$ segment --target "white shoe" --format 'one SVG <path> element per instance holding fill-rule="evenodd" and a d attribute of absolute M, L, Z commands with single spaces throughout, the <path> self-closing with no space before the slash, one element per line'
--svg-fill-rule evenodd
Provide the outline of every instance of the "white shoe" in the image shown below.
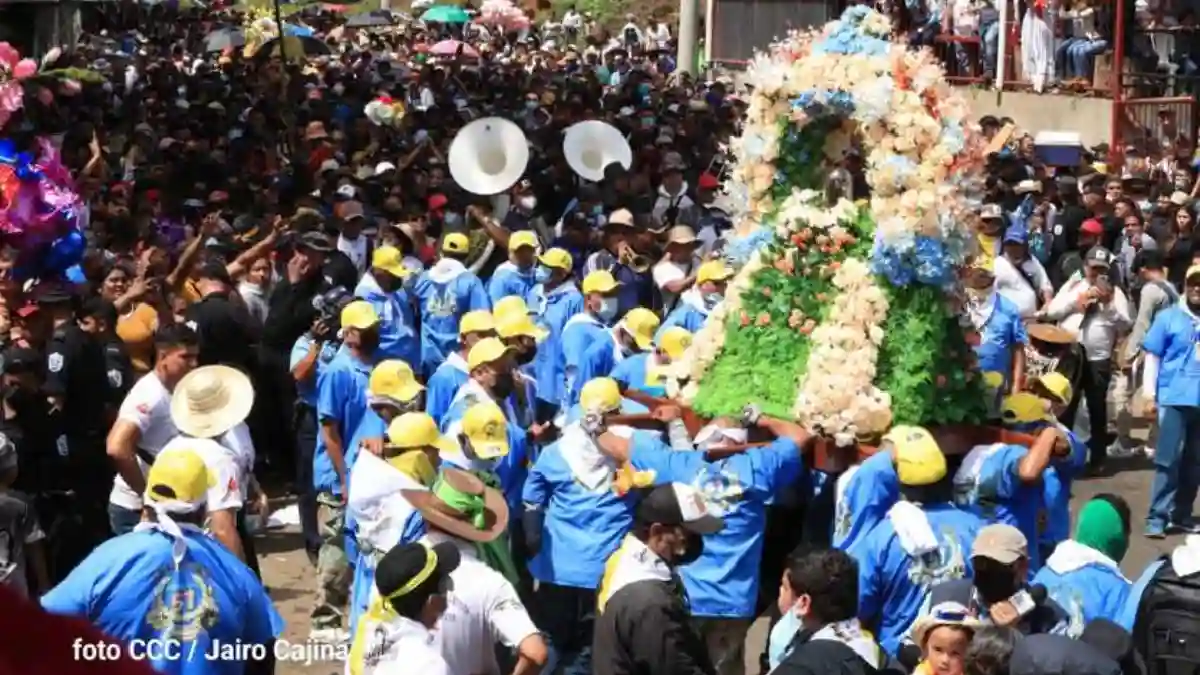
<path fill-rule="evenodd" d="M 1141 454 L 1141 448 L 1135 447 L 1128 447 L 1121 444 L 1120 441 L 1116 441 L 1107 448 L 1107 457 L 1111 459 L 1124 459 L 1136 456 Z"/>
<path fill-rule="evenodd" d="M 1155 455 L 1155 450 L 1154 446 L 1147 445 L 1141 448 L 1141 452 L 1149 459 L 1153 459 Z"/>
<path fill-rule="evenodd" d="M 336 645 L 346 643 L 350 637 L 347 631 L 339 627 L 330 627 L 332 628 L 315 629 L 311 630 L 309 637 L 311 641 L 326 644 Z"/>

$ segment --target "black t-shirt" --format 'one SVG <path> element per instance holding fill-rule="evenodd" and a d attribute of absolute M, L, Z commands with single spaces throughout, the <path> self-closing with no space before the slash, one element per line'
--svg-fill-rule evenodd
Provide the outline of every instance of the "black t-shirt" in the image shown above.
<path fill-rule="evenodd" d="M 44 389 L 48 395 L 63 397 L 62 429 L 71 441 L 103 439 L 107 431 L 108 423 L 105 405 L 96 405 L 98 392 L 105 392 L 108 386 L 106 362 L 103 348 L 99 341 L 88 335 L 72 320 L 56 329 L 46 349 L 46 375 Z M 72 453 L 82 449 L 71 448 Z"/>
<path fill-rule="evenodd" d="M 239 368 L 248 374 L 253 372 L 254 348 L 257 342 L 252 320 L 245 308 L 236 304 L 225 293 L 211 293 L 187 309 L 186 322 L 199 336 L 199 347 L 198 364 L 203 365 L 221 364 Z"/>

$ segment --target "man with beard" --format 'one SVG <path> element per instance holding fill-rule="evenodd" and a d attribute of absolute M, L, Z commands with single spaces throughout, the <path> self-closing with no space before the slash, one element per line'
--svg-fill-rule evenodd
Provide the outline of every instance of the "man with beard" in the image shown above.
<path fill-rule="evenodd" d="M 1146 531 L 1148 537 L 1159 538 L 1172 531 L 1199 532 L 1191 515 L 1198 487 L 1194 469 L 1200 449 L 1200 265 L 1193 265 L 1186 274 L 1184 296 L 1178 305 L 1157 313 L 1143 343 L 1146 358 L 1143 388 L 1147 413 L 1152 415 L 1158 407 L 1159 435 L 1154 459 L 1155 473 Z"/>
<path fill-rule="evenodd" d="M 710 513 L 698 492 L 686 484 L 670 483 L 653 488 L 638 505 L 633 529 L 607 563 L 598 596 L 598 611 L 593 638 L 593 667 L 596 675 L 639 672 L 651 675 L 711 674 L 715 672 L 702 639 L 690 622 L 687 601 L 677 569 L 698 559 L 703 549 L 703 536 L 718 533 L 724 526 L 723 520 Z M 647 669 L 639 664 L 655 664 Z"/>

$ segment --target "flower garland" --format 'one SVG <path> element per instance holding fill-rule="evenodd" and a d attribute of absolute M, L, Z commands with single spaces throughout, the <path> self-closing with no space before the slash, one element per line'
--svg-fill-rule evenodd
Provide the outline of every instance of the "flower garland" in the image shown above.
<path fill-rule="evenodd" d="M 819 32 L 795 33 L 754 59 L 747 81 L 753 88 L 743 134 L 730 145 L 736 161 L 725 200 L 741 207 L 734 212 L 736 235 L 725 253 L 732 263 L 744 264 L 727 296 L 725 312 L 714 312 L 675 372 L 688 383 L 673 393 L 705 414 L 723 414 L 733 405 L 710 390 L 723 389 L 778 402 L 779 392 L 745 390 L 761 380 L 764 386 L 779 386 L 777 381 L 755 370 L 749 355 L 782 339 L 766 328 L 781 320 L 805 337 L 792 341 L 801 356 L 789 411 L 795 418 L 842 441 L 878 434 L 894 423 L 929 414 L 929 403 L 907 406 L 900 417 L 893 414 L 889 384 L 913 390 L 914 370 L 933 367 L 928 354 L 937 354 L 943 341 L 962 341 L 945 330 L 929 330 L 910 354 L 903 340 L 893 341 L 886 354 L 901 364 L 879 362 L 889 313 L 891 289 L 928 288 L 940 298 L 956 284 L 957 270 L 971 251 L 967 211 L 979 202 L 981 168 L 980 141 L 966 125 L 968 106 L 949 86 L 937 58 L 928 50 L 914 51 L 889 40 L 891 21 L 868 7 L 856 4 Z M 825 177 L 852 149 L 859 152 L 872 195 L 862 206 L 840 198 L 829 206 Z M 796 302 L 761 297 L 778 286 L 781 266 L 793 274 L 831 278 L 831 284 L 791 284 L 787 290 L 798 293 L 817 288 L 824 298 L 818 311 L 799 311 Z M 901 308 L 904 323 L 941 321 L 942 314 L 907 299 Z M 729 333 L 737 335 L 735 358 L 748 362 L 722 368 L 723 348 L 731 344 Z M 965 408 L 954 415 L 971 416 Z"/>

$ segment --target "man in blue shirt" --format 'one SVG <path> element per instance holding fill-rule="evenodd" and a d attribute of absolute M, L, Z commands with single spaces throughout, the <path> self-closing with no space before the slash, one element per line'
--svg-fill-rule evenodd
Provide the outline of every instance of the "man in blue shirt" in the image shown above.
<path fill-rule="evenodd" d="M 1025 358 L 1024 345 L 1028 344 L 1028 337 L 1018 307 L 1009 299 L 996 292 L 994 271 L 981 266 L 975 266 L 968 271 L 964 284 L 966 295 L 966 310 L 977 335 L 973 342 L 980 369 L 984 373 L 994 372 L 1001 376 L 1003 391 L 1020 391 L 1024 384 Z"/>
<path fill-rule="evenodd" d="M 1158 410 L 1159 434 L 1154 460 L 1155 469 L 1149 513 L 1146 524 L 1146 536 L 1161 539 L 1168 530 L 1194 532 L 1200 531 L 1193 519 L 1193 506 L 1200 483 L 1200 265 L 1192 265 L 1185 276 L 1185 292 L 1178 305 L 1157 313 L 1143 343 L 1146 358 L 1143 391 L 1149 411 Z"/>
<path fill-rule="evenodd" d="M 533 309 L 535 320 L 547 334 L 539 346 L 533 365 L 535 377 L 537 381 L 538 421 L 545 421 L 553 419 L 563 397 L 564 373 L 565 368 L 562 343 L 565 326 L 569 319 L 583 311 L 584 299 L 572 274 L 573 264 L 571 253 L 561 248 L 552 248 L 540 256 L 539 260 L 545 271 L 543 281 L 535 289 L 536 300 Z"/>
<path fill-rule="evenodd" d="M 344 514 L 348 472 L 346 444 L 354 437 L 368 409 L 367 394 L 370 374 L 379 357 L 379 334 L 380 318 L 369 303 L 360 300 L 349 303 L 341 313 L 344 346 L 318 379 L 317 396 L 317 416 L 321 427 L 314 459 L 314 487 L 318 493 L 318 520 L 321 530 L 321 543 L 317 563 L 318 595 L 311 614 L 313 639 L 331 642 L 343 642 L 347 635 L 342 628 L 343 611 L 349 591 L 349 566 L 344 548 Z"/>
<path fill-rule="evenodd" d="M 583 310 L 568 319 L 562 329 L 562 346 L 564 382 L 561 409 L 565 411 L 578 402 L 579 391 L 585 381 L 580 381 L 578 377 L 586 352 L 595 341 L 607 339 L 611 327 L 617 318 L 619 307 L 617 295 L 620 285 L 609 271 L 598 270 L 588 274 L 582 285 L 582 293 L 584 297 Z"/>
<path fill-rule="evenodd" d="M 530 305 L 535 304 L 533 291 L 536 284 L 536 278 L 534 265 L 539 244 L 536 235 L 531 231 L 513 232 L 508 241 L 509 260 L 496 268 L 488 284 L 488 294 L 493 304 L 506 296 L 517 296 L 523 298 Z"/>
<path fill-rule="evenodd" d="M 495 337 L 495 326 L 492 313 L 487 310 L 474 310 L 463 315 L 458 328 L 459 349 L 448 353 L 444 361 L 438 365 L 427 383 L 428 387 L 426 406 L 426 412 L 440 425 L 458 391 L 469 378 L 467 356 L 474 345 L 484 338 Z"/>
<path fill-rule="evenodd" d="M 59 584 L 42 598 L 41 604 L 48 612 L 85 618 L 106 633 L 126 644 L 135 658 L 146 658 L 159 673 L 232 675 L 273 672 L 273 657 L 263 662 L 231 657 L 219 651 L 221 645 L 263 646 L 267 655 L 273 654 L 273 643 L 283 630 L 283 623 L 260 582 L 239 558 L 203 532 L 206 500 L 214 479 L 200 455 L 187 449 L 161 455 L 147 473 L 143 522 L 130 533 L 111 539 L 96 549 Z"/>
<path fill-rule="evenodd" d="M 370 271 L 363 275 L 355 289 L 354 294 L 370 304 L 379 318 L 379 345 L 380 358 L 394 358 L 404 360 L 416 370 L 420 368 L 420 337 L 415 331 L 416 326 L 414 308 L 409 294 L 404 288 L 404 282 L 410 271 L 404 264 L 403 255 L 399 249 L 384 246 L 374 251 Z"/>
<path fill-rule="evenodd" d="M 709 314 L 723 299 L 727 282 L 733 275 L 733 270 L 720 260 L 711 260 L 704 263 L 697 269 L 695 285 L 682 294 L 676 306 L 661 324 L 660 333 L 670 327 L 679 326 L 694 334 L 704 326 Z"/>
<path fill-rule="evenodd" d="M 469 238 L 461 232 L 450 232 L 443 237 L 440 258 L 430 269 L 420 275 L 412 285 L 412 293 L 418 305 L 421 322 L 421 361 L 418 372 L 427 378 L 453 353 L 459 333 L 458 328 L 462 319 L 468 312 L 489 309 L 490 305 L 483 282 L 465 264 L 470 248 Z"/>

